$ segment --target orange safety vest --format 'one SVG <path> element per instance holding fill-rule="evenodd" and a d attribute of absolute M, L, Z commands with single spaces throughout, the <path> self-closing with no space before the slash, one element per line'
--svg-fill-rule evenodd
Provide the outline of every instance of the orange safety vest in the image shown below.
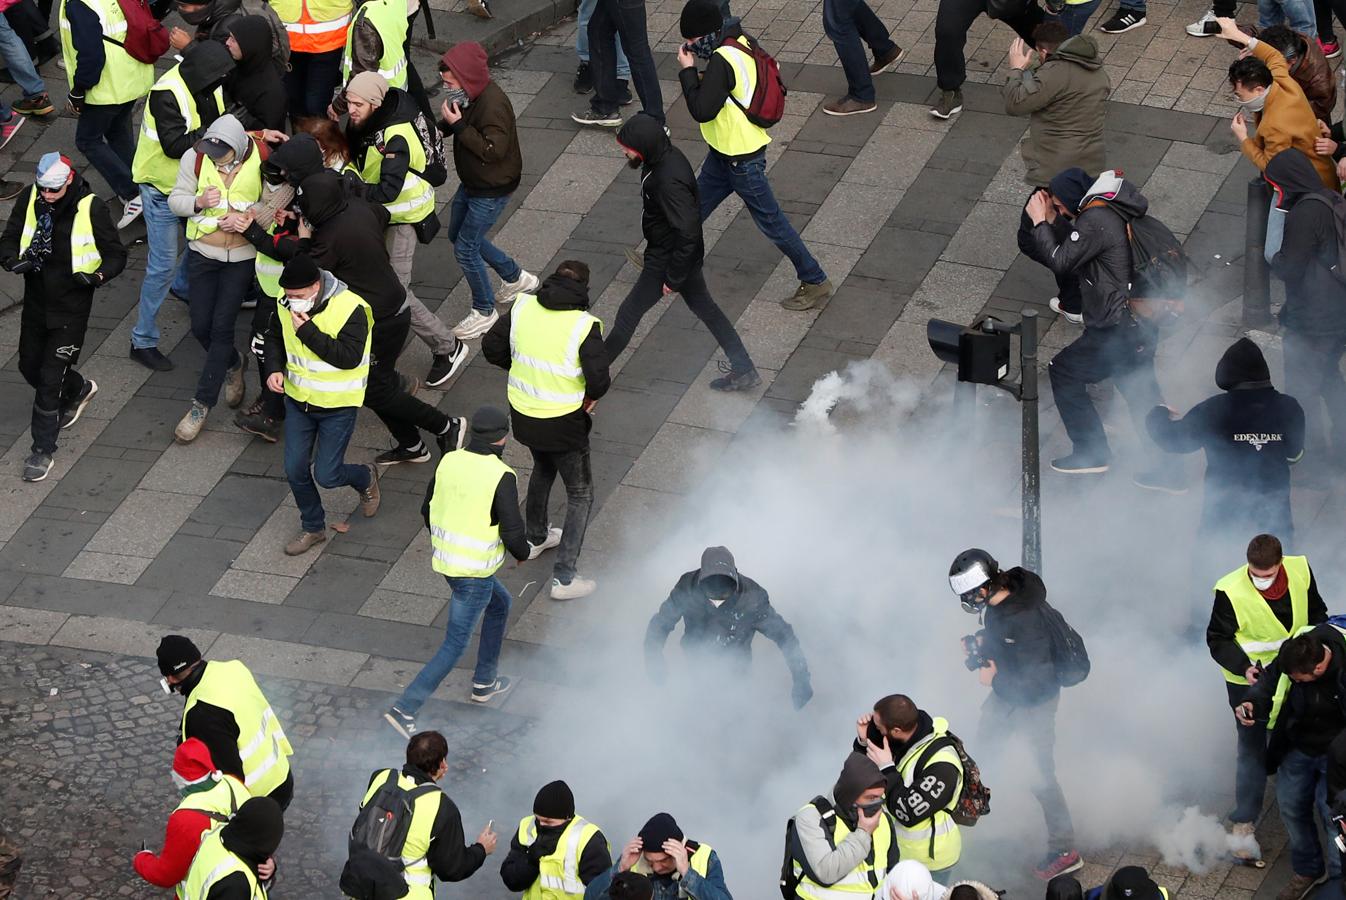
<path fill-rule="evenodd" d="M 273 0 L 272 7 L 286 28 L 292 52 L 315 54 L 344 49 L 347 39 L 347 33 L 353 13 L 353 0 Z"/>

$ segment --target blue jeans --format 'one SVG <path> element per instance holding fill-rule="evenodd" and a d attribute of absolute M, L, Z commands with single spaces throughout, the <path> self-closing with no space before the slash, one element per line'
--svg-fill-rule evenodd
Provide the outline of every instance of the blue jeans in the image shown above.
<path fill-rule="evenodd" d="M 1076 4 L 1067 4 L 1056 16 L 1048 16 L 1049 20 L 1055 20 L 1065 27 L 1070 35 L 1074 36 L 1082 33 L 1087 22 L 1090 17 L 1100 4 L 1101 0 L 1087 0 L 1087 2 Z"/>
<path fill-rule="evenodd" d="M 1286 24 L 1293 30 L 1305 35 L 1312 40 L 1317 38 L 1317 18 L 1312 0 L 1258 0 L 1258 14 L 1259 28 L 1263 29 L 1280 24 Z"/>
<path fill-rule="evenodd" d="M 372 477 L 368 466 L 344 463 L 344 456 L 355 427 L 358 409 L 354 407 L 329 410 L 298 403 L 285 396 L 284 463 L 287 478 L 301 515 L 301 524 L 304 532 L 321 532 L 325 530 L 325 515 L 321 497 L 315 485 L 330 489 L 346 486 L 362 491 L 368 488 Z"/>
<path fill-rule="evenodd" d="M 895 46 L 886 27 L 864 0 L 824 0 L 823 21 L 825 33 L 833 42 L 848 83 L 848 96 L 865 103 L 875 102 L 875 91 L 864 46 L 867 43 L 876 60 L 891 52 Z"/>
<path fill-rule="evenodd" d="M 593 13 L 597 0 L 580 0 L 578 11 L 578 16 L 575 48 L 580 61 L 587 64 L 590 60 L 588 30 L 588 23 Z M 630 81 L 630 68 L 618 34 L 615 38 L 616 64 L 617 79 Z"/>
<path fill-rule="evenodd" d="M 156 317 L 171 283 L 173 291 L 184 297 L 188 296 L 186 266 L 180 264 L 179 243 L 183 227 L 182 220 L 168 208 L 167 196 L 151 185 L 141 184 L 140 189 L 147 235 L 148 257 L 139 298 L 139 309 L 137 321 L 132 331 L 132 348 L 140 349 L 157 347 L 160 337 Z"/>
<path fill-rule="evenodd" d="M 1273 201 L 1269 209 L 1264 247 L 1264 258 L 1269 264 L 1283 245 L 1285 222 L 1288 213 L 1276 206 L 1275 193 L 1273 193 Z"/>
<path fill-rule="evenodd" d="M 135 149 L 132 121 L 134 101 L 120 104 L 86 104 L 76 123 L 75 142 L 77 148 L 108 183 L 119 199 L 126 201 L 136 197 L 138 192 L 131 173 Z"/>
<path fill-rule="evenodd" d="M 38 96 L 46 92 L 46 85 L 37 73 L 32 59 L 23 42 L 3 15 L 0 15 L 0 54 L 13 78 L 24 94 L 25 99 Z"/>
<path fill-rule="evenodd" d="M 454 667 L 466 648 L 479 617 L 484 616 L 473 684 L 489 685 L 494 683 L 512 597 L 502 583 L 493 575 L 486 578 L 446 577 L 452 592 L 445 638 L 440 648 L 404 692 L 395 705 L 403 712 L 414 715 Z"/>
<path fill-rule="evenodd" d="M 821 284 L 827 277 L 817 261 L 806 248 L 799 234 L 779 206 L 765 174 L 766 162 L 764 152 L 748 160 L 732 161 L 712 149 L 707 154 L 697 178 L 701 218 L 704 222 L 732 192 L 741 198 L 760 231 L 794 264 L 798 278 L 802 283 Z"/>
<path fill-rule="evenodd" d="M 518 281 L 522 268 L 508 255 L 488 241 L 485 235 L 494 225 L 508 204 L 510 197 L 476 197 L 467 195 L 460 186 L 452 199 L 448 235 L 454 246 L 454 255 L 470 286 L 473 308 L 483 314 L 492 313 L 495 304 L 493 288 L 487 270 L 488 265 L 506 282 Z"/>
<path fill-rule="evenodd" d="M 1286 754 L 1277 771 L 1276 792 L 1278 807 L 1288 835 L 1294 874 L 1317 878 L 1324 873 L 1324 862 L 1317 824 L 1314 819 L 1315 809 L 1325 827 L 1331 823 L 1332 813 L 1326 798 L 1327 755 L 1309 756 L 1293 748 Z M 1341 865 L 1338 852 L 1328 852 L 1325 868 L 1330 878 L 1340 877 Z"/>

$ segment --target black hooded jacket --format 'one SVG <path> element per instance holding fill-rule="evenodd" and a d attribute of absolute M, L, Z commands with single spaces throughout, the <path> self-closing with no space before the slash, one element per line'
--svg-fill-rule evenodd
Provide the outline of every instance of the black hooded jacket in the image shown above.
<path fill-rule="evenodd" d="M 187 131 L 185 117 L 172 93 L 167 90 L 151 90 L 148 103 L 154 116 L 156 129 L 163 152 L 168 158 L 179 159 L 202 137 L 209 126 L 226 110 L 217 105 L 213 92 L 216 87 L 222 85 L 234 68 L 234 61 L 222 43 L 207 41 L 191 45 L 183 52 L 183 60 L 179 65 L 180 73 L 195 101 L 200 119 L 199 128 Z"/>
<path fill-rule="evenodd" d="M 915 732 L 907 741 L 897 743 L 877 728 L 871 719 L 869 730 L 869 740 L 887 742 L 893 762 L 880 768 L 887 783 L 886 805 L 898 823 L 907 828 L 913 828 L 921 822 L 929 820 L 936 812 L 948 809 L 959 792 L 961 770 L 950 762 L 936 762 L 915 770 L 911 785 L 904 782 L 899 764 L 911 748 L 919 744 L 934 732 L 933 718 L 925 710 L 918 710 L 918 721 Z M 853 743 L 852 752 L 864 754 L 867 749 L 857 740 Z"/>
<path fill-rule="evenodd" d="M 201 8 L 189 12 L 181 8 L 180 2 L 174 4 L 179 14 L 187 24 L 195 29 L 195 42 L 213 41 L 223 44 L 229 33 L 228 28 L 236 19 L 243 16 L 241 0 L 208 0 Z"/>
<path fill-rule="evenodd" d="M 1050 222 L 1043 222 L 1033 228 L 1031 235 L 1041 259 L 1047 260 L 1048 267 L 1058 276 L 1073 274 L 1080 278 L 1085 328 L 1108 328 L 1122 323 L 1128 314 L 1131 274 L 1131 253 L 1126 228 L 1127 222 L 1146 214 L 1149 202 L 1130 181 L 1123 179 L 1114 188 L 1105 172 L 1085 195 L 1071 231 L 1060 241 Z M 1088 207 L 1093 200 L 1101 200 L 1100 204 Z"/>
<path fill-rule="evenodd" d="M 552 418 L 536 418 L 511 409 L 511 424 L 515 438 L 525 446 L 541 452 L 558 453 L 586 449 L 592 424 L 591 416 L 582 407 L 570 413 Z M 599 323 L 595 323 L 578 348 L 579 363 L 585 380 L 585 395 L 587 400 L 598 400 L 606 394 L 611 384 L 609 369 L 610 362 Z M 565 276 L 554 274 L 545 279 L 537 293 L 538 302 L 544 308 L 554 310 L 587 310 L 589 306 L 588 286 Z M 510 336 L 512 325 L 511 312 L 506 312 L 482 339 L 482 354 L 488 362 L 508 371 L 511 366 Z"/>
<path fill-rule="evenodd" d="M 282 173 L 286 182 L 297 188 L 310 176 L 326 171 L 322 149 L 312 134 L 300 132 L 275 148 L 270 154 L 264 166 Z"/>
<path fill-rule="evenodd" d="M 78 201 L 93 192 L 88 183 L 77 172 L 65 195 L 53 204 L 52 251 L 45 261 L 41 271 L 24 275 L 23 319 L 52 328 L 89 318 L 95 287 L 78 284 L 72 273 L 70 237 Z M 104 202 L 95 196 L 91 204 L 90 217 L 96 246 L 102 260 L 99 270 L 105 283 L 124 271 L 127 253 Z M 18 259 L 20 238 L 34 187 L 30 187 L 16 199 L 0 241 L 0 260 L 8 264 Z"/>
<path fill-rule="evenodd" d="M 312 238 L 305 239 L 286 234 L 270 235 L 255 222 L 243 234 L 257 249 L 278 260 L 285 261 L 301 254 L 310 254 L 320 267 L 347 284 L 349 288 L 371 305 L 375 322 L 398 314 L 406 307 L 406 291 L 391 267 L 383 237 L 389 214 L 384 208 L 352 195 L 342 177 L 333 172 L 321 171 L 302 181 L 298 206 L 313 228 Z"/>
<path fill-rule="evenodd" d="M 674 146 L 658 121 L 646 114 L 636 114 L 618 130 L 617 138 L 622 146 L 639 154 L 642 162 L 642 230 L 648 244 L 645 254 L 646 269 L 664 269 L 664 283 L 673 290 L 680 291 L 687 278 L 699 269 L 705 255 L 696 176 L 687 158 Z"/>
<path fill-rule="evenodd" d="M 375 142 L 382 130 L 391 126 L 404 123 L 413 123 L 420 110 L 413 98 L 406 91 L 390 88 L 381 104 L 364 124 L 357 126 L 350 122 L 345 130 L 354 168 L 362 172 L 370 153 L 380 154 Z M 411 149 L 403 135 L 393 135 L 383 146 L 379 181 L 366 187 L 365 197 L 372 202 L 386 204 L 394 202 L 401 192 L 410 165 Z"/>
<path fill-rule="evenodd" d="M 1052 641 L 1042 611 L 1047 591 L 1039 575 L 1017 566 L 1004 573 L 1010 595 L 998 604 L 985 608 L 982 650 L 985 657 L 995 662 L 997 671 L 991 689 L 1007 703 L 1017 706 L 1033 706 L 1058 697 L 1060 688 L 1052 653 Z"/>
<path fill-rule="evenodd" d="M 245 129 L 250 131 L 265 129 L 284 130 L 288 108 L 288 96 L 282 76 L 272 56 L 272 29 L 263 17 L 246 15 L 232 18 L 227 27 L 239 45 L 241 56 L 224 84 L 230 112 L 240 119 Z"/>
<path fill-rule="evenodd" d="M 771 605 L 768 593 L 761 585 L 732 568 L 735 585 L 734 592 L 718 607 L 711 603 L 702 587 L 702 569 L 697 569 L 683 574 L 648 624 L 645 639 L 645 653 L 648 670 L 658 679 L 664 671 L 663 649 L 669 635 L 680 620 L 685 624 L 680 646 L 690 655 L 709 653 L 732 660 L 746 668 L 751 663 L 751 647 L 754 637 L 760 633 L 779 646 L 797 686 L 810 685 L 810 675 L 804 654 L 792 627 Z"/>
<path fill-rule="evenodd" d="M 283 836 L 283 820 L 280 807 L 270 798 L 252 798 L 242 805 L 232 820 L 225 824 L 220 834 L 222 846 L 249 867 L 256 876 L 258 866 L 274 856 Z M 206 896 L 206 900 L 252 900 L 253 894 L 245 874 L 235 872 L 215 882 Z"/>
<path fill-rule="evenodd" d="M 1147 429 L 1158 447 L 1172 453 L 1206 452 L 1206 469 L 1201 526 L 1204 533 L 1221 529 L 1250 534 L 1271 533 L 1285 537 L 1292 526 L 1290 495 L 1290 465 L 1300 459 L 1304 449 L 1305 415 L 1298 401 L 1272 387 L 1269 369 L 1259 347 L 1244 337 L 1228 348 L 1217 365 L 1215 381 L 1223 392 L 1201 402 L 1181 418 L 1173 419 L 1166 407 L 1154 407 L 1146 418 Z"/>
<path fill-rule="evenodd" d="M 1312 682 L 1291 682 L 1274 727 L 1268 737 L 1267 772 L 1274 773 L 1289 750 L 1296 749 L 1310 756 L 1325 754 L 1333 740 L 1346 729 L 1346 639 L 1334 626 L 1325 623 L 1316 626 L 1311 633 L 1322 641 L 1331 652 L 1332 658 L 1325 673 Z M 1283 670 L 1279 654 L 1255 684 L 1249 688 L 1245 699 L 1253 704 L 1254 719 L 1266 720 L 1271 712 L 1273 697 Z"/>
<path fill-rule="evenodd" d="M 1301 151 L 1292 148 L 1276 154 L 1267 165 L 1264 176 L 1276 189 L 1275 201 L 1287 212 L 1282 246 L 1270 262 L 1273 273 L 1285 282 L 1287 299 L 1280 312 L 1280 322 L 1286 328 L 1307 335 L 1346 335 L 1346 286 L 1329 270 L 1340 262 L 1334 207 L 1346 201 L 1325 188 L 1313 165 Z"/>

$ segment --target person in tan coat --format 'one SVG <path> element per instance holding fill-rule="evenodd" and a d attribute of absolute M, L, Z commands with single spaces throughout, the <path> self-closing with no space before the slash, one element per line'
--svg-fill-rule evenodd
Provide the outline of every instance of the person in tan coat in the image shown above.
<path fill-rule="evenodd" d="M 1335 70 L 1331 62 L 1325 57 L 1316 40 L 1294 31 L 1285 24 L 1262 29 L 1250 26 L 1248 33 L 1278 50 L 1285 58 L 1292 78 L 1299 84 L 1318 119 L 1329 124 L 1333 122 L 1337 96 Z"/>

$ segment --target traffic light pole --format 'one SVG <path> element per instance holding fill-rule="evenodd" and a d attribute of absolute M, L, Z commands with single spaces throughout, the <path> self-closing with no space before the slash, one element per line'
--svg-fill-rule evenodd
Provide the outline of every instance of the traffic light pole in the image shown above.
<path fill-rule="evenodd" d="M 1018 328 L 1020 335 L 1020 383 L 1018 395 L 1021 404 L 1022 420 L 1021 448 L 1022 460 L 1022 566 L 1041 575 L 1041 511 L 1037 365 L 1038 327 L 1036 310 L 1025 310 Z"/>

